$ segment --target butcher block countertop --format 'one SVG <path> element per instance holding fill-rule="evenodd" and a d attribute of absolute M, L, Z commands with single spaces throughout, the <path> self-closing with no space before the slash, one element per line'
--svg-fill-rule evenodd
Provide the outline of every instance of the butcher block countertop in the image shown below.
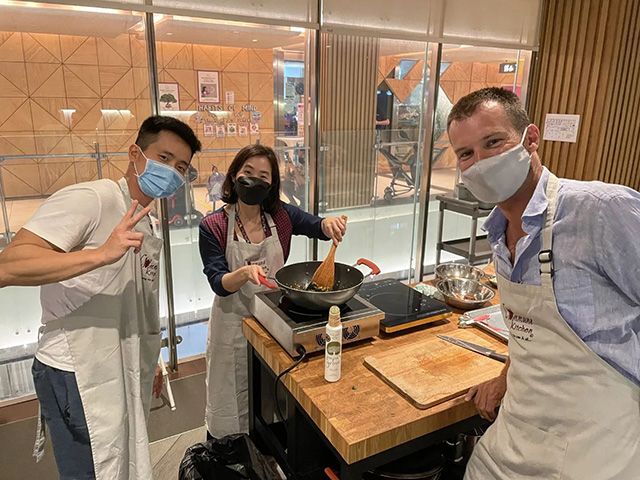
<path fill-rule="evenodd" d="M 418 409 L 364 365 L 365 357 L 378 355 L 400 347 L 404 348 L 433 339 L 438 334 L 455 335 L 461 331 L 457 326 L 459 312 L 455 312 L 449 319 L 393 334 L 382 334 L 378 337 L 346 346 L 343 351 L 341 380 L 335 384 L 324 381 L 324 355 L 316 353 L 312 355 L 292 372 L 284 376 L 283 381 L 287 388 L 347 463 L 351 464 L 386 450 L 469 418 L 477 414 L 474 405 L 464 401 L 463 395 L 450 399 L 426 409 Z M 275 373 L 279 373 L 295 362 L 254 318 L 245 318 L 243 325 L 243 333 L 258 354 Z M 469 328 L 464 331 L 464 338 L 495 349 L 498 353 L 507 354 L 507 346 L 492 336 L 476 328 Z M 450 362 L 459 364 L 460 375 L 464 375 L 469 353 L 460 347 L 460 356 L 450 356 Z M 498 304 L 497 294 L 492 303 Z"/>

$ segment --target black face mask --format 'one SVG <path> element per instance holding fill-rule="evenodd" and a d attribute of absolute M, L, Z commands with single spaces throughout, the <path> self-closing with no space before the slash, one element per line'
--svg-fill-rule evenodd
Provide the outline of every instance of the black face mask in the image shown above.
<path fill-rule="evenodd" d="M 236 180 L 234 187 L 237 194 L 241 201 L 248 205 L 257 205 L 262 203 L 267 197 L 271 185 L 268 183 L 256 177 L 239 176 Z"/>

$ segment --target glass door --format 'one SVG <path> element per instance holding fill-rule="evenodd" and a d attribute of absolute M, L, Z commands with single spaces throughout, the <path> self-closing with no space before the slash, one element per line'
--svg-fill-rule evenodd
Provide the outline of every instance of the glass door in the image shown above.
<path fill-rule="evenodd" d="M 436 110 L 433 128 L 433 148 L 431 158 L 431 184 L 428 206 L 428 219 L 425 247 L 424 268 L 425 272 L 432 272 L 435 266 L 439 213 L 438 195 L 456 196 L 456 168 L 457 160 L 449 141 L 446 129 L 447 118 L 454 104 L 464 96 L 474 91 L 487 87 L 501 87 L 515 92 L 526 105 L 531 57 L 530 51 L 444 44 L 442 48 Z M 442 241 L 448 241 L 469 238 L 472 226 L 472 218 L 448 210 L 444 215 Z M 440 262 L 455 261 L 464 261 L 462 257 L 443 251 Z M 485 235 L 481 229 L 484 219 L 479 219 L 477 230 L 479 236 Z M 482 241 L 476 248 L 477 253 L 482 248 L 488 248 L 487 241 Z"/>
<path fill-rule="evenodd" d="M 348 215 L 348 234 L 337 252 L 336 261 L 351 264 L 363 256 L 378 264 L 384 276 L 407 280 L 411 277 L 422 163 L 424 108 L 429 79 L 429 56 L 428 43 L 343 35 L 321 34 L 319 110 L 320 108 L 319 209 L 321 215 Z M 330 247 L 329 242 L 320 242 L 317 258 L 324 259 Z"/>

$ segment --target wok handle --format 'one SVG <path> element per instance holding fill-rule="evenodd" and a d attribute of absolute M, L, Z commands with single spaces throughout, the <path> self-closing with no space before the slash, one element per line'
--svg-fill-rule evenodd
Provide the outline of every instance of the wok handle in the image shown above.
<path fill-rule="evenodd" d="M 277 290 L 278 288 L 277 286 L 269 282 L 266 277 L 262 275 L 258 275 L 259 280 L 260 284 L 261 284 L 273 290 Z"/>
<path fill-rule="evenodd" d="M 365 265 L 371 269 L 371 271 L 369 275 L 377 275 L 381 272 L 380 271 L 379 267 L 373 262 L 369 260 L 362 258 L 361 258 L 357 260 L 356 264 L 359 265 Z"/>

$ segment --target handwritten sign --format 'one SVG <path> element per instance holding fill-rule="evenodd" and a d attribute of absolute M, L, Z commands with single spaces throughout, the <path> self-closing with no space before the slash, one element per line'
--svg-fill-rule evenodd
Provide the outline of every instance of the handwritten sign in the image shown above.
<path fill-rule="evenodd" d="M 566 142 L 575 143 L 577 139 L 580 116 L 578 115 L 554 114 L 546 114 L 543 136 L 543 140 Z"/>

